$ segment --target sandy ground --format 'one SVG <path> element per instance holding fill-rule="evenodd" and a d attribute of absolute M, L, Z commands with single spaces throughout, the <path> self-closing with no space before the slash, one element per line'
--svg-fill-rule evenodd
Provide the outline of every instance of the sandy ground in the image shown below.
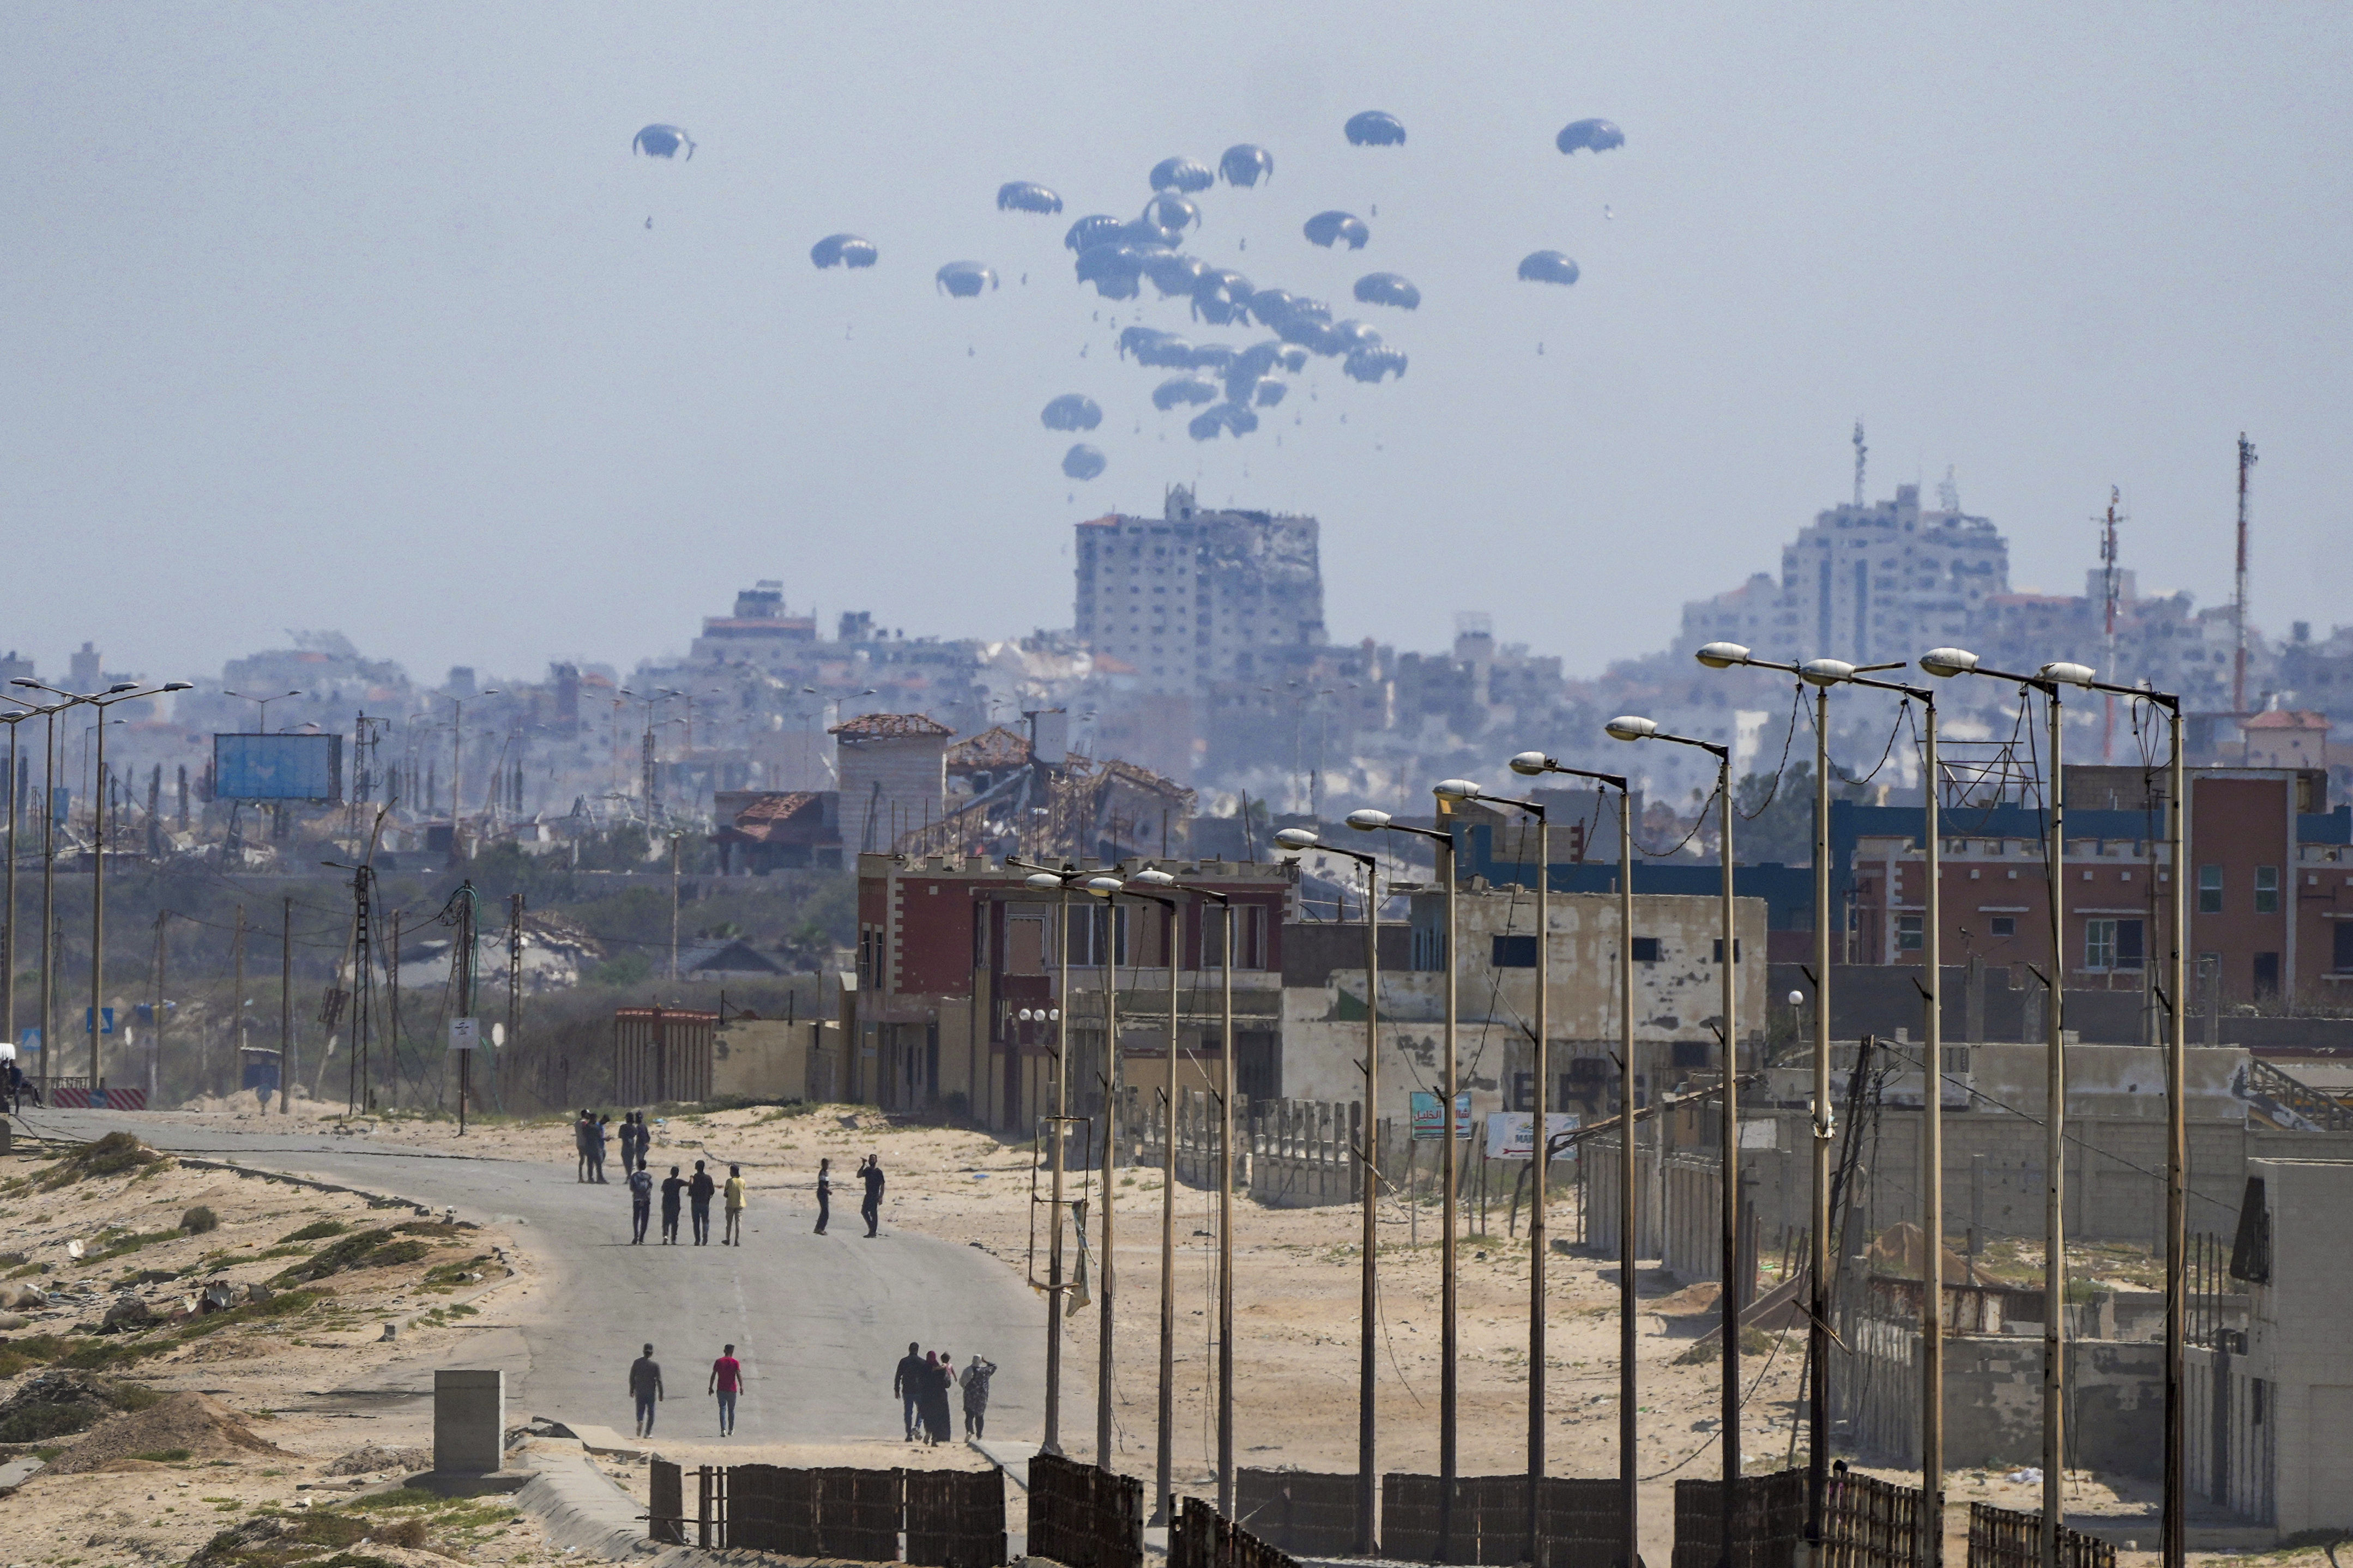
<path fill-rule="evenodd" d="M 672 1114 L 656 1122 L 652 1165 L 741 1163 L 764 1221 L 814 1223 L 817 1162 L 833 1160 L 836 1229 L 858 1228 L 855 1163 L 877 1152 L 890 1178 L 882 1225 L 977 1247 L 1020 1272 L 1044 1273 L 1043 1206 L 1032 1204 L 1029 1151 L 979 1132 L 892 1125 L 871 1110 L 826 1107 Z M 1237 1448 L 1240 1464 L 1351 1471 L 1356 1460 L 1360 1214 L 1352 1208 L 1276 1210 L 1236 1204 Z M 1485 1237 L 1471 1215 L 1461 1240 L 1461 1470 L 1468 1475 L 1525 1468 L 1529 1248 L 1495 1211 Z M 1617 1268 L 1558 1247 L 1577 1236 L 1573 1199 L 1556 1202 L 1547 1274 L 1550 1473 L 1605 1477 L 1617 1471 Z M 1671 1541 L 1672 1480 L 1718 1474 L 1716 1363 L 1678 1363 L 1706 1318 L 1688 1316 L 1695 1293 L 1648 1269 L 1642 1275 L 1639 1410 L 1648 1554 L 1664 1562 Z M 1436 1469 L 1440 1277 L 1435 1210 L 1389 1201 L 1380 1214 L 1383 1331 L 1377 1351 L 1383 1468 Z M 218 1386 L 239 1409 L 274 1408 L 370 1356 L 375 1319 L 418 1302 L 414 1279 L 344 1278 L 338 1315 L 299 1338 L 174 1353 L 141 1369 L 157 1386 Z M 1150 1481 L 1155 1450 L 1161 1185 L 1157 1171 L 1129 1171 L 1114 1184 L 1113 1462 Z M 1178 1186 L 1176 1205 L 1174 1447 L 1176 1489 L 1206 1494 L 1213 1485 L 1215 1194 Z M 64 1194 L 66 1213 L 33 1221 L 37 1247 L 133 1205 L 157 1215 L 199 1200 L 221 1209 L 222 1230 L 179 1250 L 254 1249 L 310 1216 L 361 1215 L 360 1203 L 176 1171 L 150 1182 L 153 1195 Z M 1773 1333 L 1746 1359 L 1743 1436 L 1748 1470 L 1775 1469 L 1799 1457 L 1800 1332 Z M 568 1121 L 475 1122 L 461 1141 L 448 1121 L 388 1120 L 356 1123 L 354 1135 L 390 1145 L 574 1165 Z M 261 1431 L 303 1458 L 219 1470 L 206 1494 L 282 1504 L 321 1462 L 351 1447 L 357 1420 L 285 1410 Z M 767 1449 L 702 1447 L 685 1433 L 665 1432 L 661 1452 L 681 1462 L 974 1464 L 969 1450 L 862 1444 Z M 51 1563 L 91 1536 L 115 1531 L 99 1478 L 61 1477 L 27 1486 L 12 1508 L 33 1500 L 46 1550 L 10 1554 Z M 1096 1272 L 1093 1301 L 1066 1318 L 1062 1438 L 1074 1457 L 1093 1459 L 1102 1278 Z M 1952 1475 L 1948 1561 L 1965 1560 L 1966 1502 L 2035 1509 L 2039 1489 L 1993 1471 Z M 2094 1514 L 2145 1512 L 2147 1489 L 2071 1477 L 2072 1510 Z M 242 1101 L 234 1110 L 166 1116 L 276 1131 L 287 1123 Z M 525 1527 L 478 1550 L 520 1563 L 534 1550 Z M 644 1497 L 644 1467 L 616 1460 L 606 1467 L 634 1496 Z M 150 1520 L 135 1530 L 193 1543 L 202 1531 Z M 945 1344 L 959 1363 L 991 1345 Z M 526 1275 L 531 1259 L 487 1231 Z M 992 1431 L 1007 1442 L 1034 1442 L 1037 1431 Z M 2153 1538 L 2123 1561 L 2155 1560 Z M 33 1220 L 14 1200 L 0 1220 Z M 1091 1205 L 1091 1242 L 1100 1235 L 1100 1201 Z M 228 1262 L 230 1278 L 265 1270 Z"/>
<path fill-rule="evenodd" d="M 0 1272 L 55 1294 L 47 1305 L 14 1313 L 26 1321 L 0 1331 L 1 1404 L 46 1370 L 19 1364 L 26 1341 L 98 1321 L 134 1273 L 172 1273 L 133 1290 L 165 1322 L 142 1335 L 69 1336 L 78 1360 L 120 1348 L 164 1348 L 100 1368 L 97 1374 L 167 1393 L 200 1393 L 217 1418 L 152 1427 L 165 1407 L 114 1415 L 85 1434 L 5 1448 L 7 1457 L 45 1452 L 54 1462 L 0 1501 L 9 1563 L 183 1563 L 220 1530 L 262 1512 L 345 1514 L 364 1533 L 415 1517 L 437 1548 L 488 1563 L 525 1563 L 549 1555 L 538 1531 L 501 1500 L 448 1505 L 413 1494 L 386 1497 L 402 1475 L 430 1463 L 376 1463 L 354 1475 L 329 1475 L 332 1462 L 366 1446 L 430 1451 L 430 1410 L 420 1402 L 368 1409 L 331 1391 L 362 1385 L 393 1359 L 430 1355 L 499 1315 L 531 1270 L 504 1236 L 487 1230 L 428 1237 L 426 1257 L 390 1267 L 352 1268 L 317 1283 L 332 1293 L 288 1316 L 222 1319 L 229 1326 L 185 1341 L 181 1334 L 211 1320 L 179 1316 L 206 1283 L 265 1281 L 332 1240 L 283 1245 L 280 1238 L 314 1222 L 339 1221 L 354 1232 L 415 1221 L 414 1210 L 369 1208 L 364 1200 L 165 1163 L 144 1173 L 90 1178 L 48 1193 L 30 1189 L 25 1179 L 48 1168 L 35 1157 L 0 1162 L 0 1251 L 25 1256 Z M 171 1233 L 103 1263 L 71 1259 L 66 1243 L 77 1239 L 94 1256 L 114 1237 Z M 85 1473 L 67 1473 L 80 1441 L 159 1456 L 119 1456 Z M 218 1227 L 200 1236 L 173 1232 L 183 1212 L 199 1204 L 215 1211 Z M 442 1265 L 483 1279 L 428 1284 L 426 1274 Z M 260 1442 L 257 1450 L 227 1439 L 239 1431 Z M 401 1321 L 396 1342 L 381 1338 L 390 1320 Z"/>

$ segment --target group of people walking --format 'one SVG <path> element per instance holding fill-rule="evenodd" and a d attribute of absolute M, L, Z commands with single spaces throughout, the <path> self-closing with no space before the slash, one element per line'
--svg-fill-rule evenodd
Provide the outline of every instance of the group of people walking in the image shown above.
<path fill-rule="evenodd" d="M 693 1246 L 709 1244 L 712 1200 L 714 1194 L 723 1196 L 724 1225 L 722 1246 L 743 1246 L 743 1215 L 748 1205 L 748 1188 L 738 1164 L 731 1164 L 724 1184 L 715 1182 L 703 1161 L 697 1160 L 692 1177 L 682 1176 L 677 1164 L 659 1184 L 661 1201 L 660 1245 L 677 1245 L 682 1199 L 691 1224 Z M 628 1177 L 632 1203 L 632 1245 L 643 1245 L 649 1226 L 656 1183 L 641 1163 Z"/>
<path fill-rule="evenodd" d="M 902 1399 L 906 1441 L 934 1445 L 950 1440 L 949 1389 L 961 1389 L 965 1438 L 983 1437 L 990 1380 L 997 1368 L 984 1357 L 971 1356 L 959 1374 L 947 1352 L 923 1352 L 918 1342 L 911 1342 L 894 1373 L 893 1393 Z"/>
<path fill-rule="evenodd" d="M 641 1438 L 653 1436 L 658 1404 L 666 1400 L 660 1366 L 654 1359 L 654 1344 L 644 1343 L 641 1355 L 629 1368 L 628 1383 L 636 1412 L 636 1435 Z M 733 1435 L 737 1404 L 744 1387 L 746 1377 L 733 1343 L 727 1343 L 712 1363 L 706 1393 L 716 1400 L 719 1433 L 723 1437 Z"/>
<path fill-rule="evenodd" d="M 599 1184 L 606 1183 L 605 1167 L 609 1144 L 617 1138 L 621 1151 L 621 1167 L 626 1180 L 632 1173 L 644 1171 L 652 1136 L 642 1111 L 627 1112 L 617 1135 L 609 1115 L 599 1115 L 584 1107 L 574 1124 L 578 1162 L 578 1182 Z"/>

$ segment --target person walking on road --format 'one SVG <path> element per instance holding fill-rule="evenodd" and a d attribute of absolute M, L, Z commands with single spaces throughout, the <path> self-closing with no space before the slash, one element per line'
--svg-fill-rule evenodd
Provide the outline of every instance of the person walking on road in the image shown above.
<path fill-rule="evenodd" d="M 671 1165 L 668 1177 L 660 1184 L 661 1198 L 661 1245 L 677 1245 L 681 1195 L 689 1184 L 681 1175 L 679 1166 Z"/>
<path fill-rule="evenodd" d="M 906 1355 L 897 1363 L 893 1382 L 893 1393 L 902 1400 L 902 1416 L 906 1441 L 914 1442 L 924 1382 L 929 1374 L 929 1366 L 921 1354 L 919 1342 L 911 1342 Z"/>
<path fill-rule="evenodd" d="M 584 1184 L 589 1180 L 589 1152 L 593 1123 L 591 1112 L 584 1107 L 574 1124 L 578 1167 L 576 1180 Z"/>
<path fill-rule="evenodd" d="M 709 1239 L 711 1202 L 717 1186 L 706 1170 L 706 1162 L 696 1161 L 693 1175 L 687 1189 L 694 1246 L 708 1246 Z"/>
<path fill-rule="evenodd" d="M 712 1371 L 709 1392 L 716 1396 L 721 1437 L 732 1436 L 734 1426 L 736 1405 L 744 1381 L 741 1365 L 734 1354 L 735 1346 L 732 1343 L 724 1345 L 722 1356 L 714 1361 Z"/>
<path fill-rule="evenodd" d="M 816 1186 L 818 1218 L 813 1233 L 820 1236 L 826 1234 L 829 1217 L 831 1182 L 829 1174 L 830 1160 L 821 1159 Z"/>
<path fill-rule="evenodd" d="M 617 1138 L 620 1147 L 621 1165 L 625 1179 L 637 1169 L 636 1136 L 637 1132 L 634 1112 L 625 1112 Z"/>
<path fill-rule="evenodd" d="M 642 1245 L 649 1226 L 653 1189 L 653 1182 L 649 1173 L 641 1167 L 628 1173 L 627 1180 L 631 1198 L 633 1227 L 632 1245 Z"/>
<path fill-rule="evenodd" d="M 864 1194 L 861 1205 L 861 1214 L 868 1226 L 867 1237 L 877 1237 L 885 1185 L 885 1177 L 877 1154 L 870 1154 L 861 1165 L 858 1173 L 864 1185 Z"/>
<path fill-rule="evenodd" d="M 936 1446 L 947 1438 L 949 1421 L 946 1392 L 951 1375 L 935 1352 L 928 1352 L 921 1375 L 920 1421 L 927 1444 Z"/>
<path fill-rule="evenodd" d="M 641 1356 L 630 1365 L 628 1375 L 629 1390 L 635 1404 L 638 1437 L 650 1436 L 654 1431 L 657 1403 L 665 1399 L 660 1368 L 653 1357 L 654 1345 L 649 1342 L 643 1344 Z"/>
<path fill-rule="evenodd" d="M 985 1420 L 989 1391 L 989 1381 L 997 1368 L 984 1357 L 976 1354 L 967 1361 L 960 1377 L 966 1438 L 985 1437 Z"/>
<path fill-rule="evenodd" d="M 610 1116 L 607 1115 L 598 1119 L 591 1132 L 589 1150 L 592 1182 L 598 1184 L 606 1184 L 605 1168 L 610 1134 Z"/>
<path fill-rule="evenodd" d="M 744 1212 L 747 1205 L 748 1187 L 741 1175 L 740 1165 L 731 1163 L 729 1178 L 723 1184 L 724 1231 L 722 1245 L 742 1246 L 742 1225 Z"/>

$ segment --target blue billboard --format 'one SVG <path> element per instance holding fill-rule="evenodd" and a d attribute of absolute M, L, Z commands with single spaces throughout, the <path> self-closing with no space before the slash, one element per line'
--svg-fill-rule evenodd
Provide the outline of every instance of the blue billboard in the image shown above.
<path fill-rule="evenodd" d="M 215 796 L 224 800 L 338 802 L 342 797 L 342 739 L 341 735 L 236 733 L 215 735 Z"/>

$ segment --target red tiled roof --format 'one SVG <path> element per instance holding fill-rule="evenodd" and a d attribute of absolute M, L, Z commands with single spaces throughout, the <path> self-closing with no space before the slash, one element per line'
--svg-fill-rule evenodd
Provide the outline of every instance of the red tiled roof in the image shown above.
<path fill-rule="evenodd" d="M 2258 713 L 2242 721 L 2242 730 L 2314 730 L 2326 731 L 2330 728 L 2330 721 L 2325 713 L 2310 710 L 2274 710 Z"/>
<path fill-rule="evenodd" d="M 828 733 L 868 737 L 947 737 L 954 733 L 953 729 L 922 714 L 878 714 L 865 715 L 831 727 Z"/>

